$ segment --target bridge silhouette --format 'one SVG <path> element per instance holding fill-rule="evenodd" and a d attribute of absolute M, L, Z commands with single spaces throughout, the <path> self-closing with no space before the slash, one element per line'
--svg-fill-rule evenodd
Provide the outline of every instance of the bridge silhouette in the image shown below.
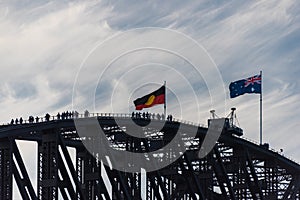
<path fill-rule="evenodd" d="M 55 116 L 51 116 L 49 120 L 42 118 L 37 123 L 25 121 L 21 124 L 9 124 L 0 126 L 0 200 L 13 199 L 13 190 L 17 191 L 23 199 L 57 199 L 61 197 L 65 199 L 82 199 L 86 200 L 103 199 L 174 199 L 289 199 L 300 199 L 300 165 L 290 159 L 271 149 L 266 145 L 259 145 L 244 138 L 233 134 L 225 128 L 212 151 L 204 158 L 199 158 L 198 153 L 208 130 L 207 126 L 177 119 L 170 121 L 154 118 L 137 118 L 129 114 L 97 113 L 90 113 L 88 117 L 83 115 L 78 115 L 79 120 L 93 117 L 97 119 L 112 147 L 120 150 L 138 153 L 151 151 L 162 148 L 172 140 L 177 133 L 180 126 L 197 128 L 196 137 L 191 137 L 188 128 L 183 128 L 184 136 L 189 145 L 179 158 L 164 168 L 146 173 L 129 173 L 121 170 L 117 170 L 102 164 L 101 158 L 97 157 L 96 152 L 89 152 L 82 143 L 88 138 L 78 135 L 73 118 L 59 119 Z M 37 173 L 37 180 L 31 180 L 16 140 L 34 141 L 38 146 L 37 154 L 38 162 Z M 126 134 L 124 129 L 131 129 L 130 124 L 123 123 L 121 128 L 115 120 L 131 121 L 140 126 L 148 138 L 139 138 Z M 159 130 L 156 126 L 144 128 L 150 122 L 154 122 L 162 126 Z M 173 159 L 172 149 L 168 154 L 164 155 L 164 159 Z M 75 148 L 75 161 L 68 149 L 67 148 Z M 13 179 L 14 179 L 18 188 L 13 188 Z M 37 189 L 33 187 L 33 182 L 37 182 Z M 109 184 L 113 190 L 107 189 Z"/>

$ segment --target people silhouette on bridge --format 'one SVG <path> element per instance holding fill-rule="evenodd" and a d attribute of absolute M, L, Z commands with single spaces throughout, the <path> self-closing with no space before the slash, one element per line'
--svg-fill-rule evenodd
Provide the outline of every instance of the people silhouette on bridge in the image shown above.
<path fill-rule="evenodd" d="M 153 119 L 155 119 L 155 114 L 153 113 L 149 115 L 151 116 L 150 117 Z"/>
<path fill-rule="evenodd" d="M 132 112 L 131 114 L 131 118 L 142 119 L 140 118 L 147 119 L 155 119 L 155 115 L 154 113 L 152 114 L 148 112 L 144 113 L 146 112 L 140 113 L 142 112 Z"/>
<path fill-rule="evenodd" d="M 84 117 L 89 117 L 89 111 L 87 110 L 85 110 L 84 115 Z"/>
<path fill-rule="evenodd" d="M 61 116 L 62 120 L 64 120 L 66 117 L 66 113 L 64 112 L 63 111 Z"/>
<path fill-rule="evenodd" d="M 168 121 L 172 121 L 173 117 L 172 115 L 168 115 L 167 118 Z"/>
<path fill-rule="evenodd" d="M 46 121 L 49 121 L 50 119 L 50 114 L 48 112 L 45 116 Z"/>
<path fill-rule="evenodd" d="M 132 112 L 131 114 L 131 118 L 142 119 L 150 119 L 165 120 L 165 116 L 166 115 L 157 113 L 158 114 L 152 113 L 147 112 L 140 113 L 142 112 Z M 62 119 L 62 120 L 66 119 L 77 118 L 79 117 L 79 113 L 76 111 L 66 111 L 61 113 L 59 112 L 57 113 L 56 118 L 58 120 Z M 29 116 L 28 121 L 30 123 L 36 122 L 37 123 L 44 120 L 43 119 L 48 122 L 48 120 L 49 122 L 51 117 L 49 113 L 46 113 L 44 118 L 36 116 L 37 117 Z M 22 117 L 14 119 L 11 119 L 10 123 L 11 125 L 16 124 L 23 124 L 24 121 Z M 87 110 L 85 110 L 83 115 L 85 116 L 83 117 L 89 117 L 90 115 L 89 111 Z M 166 119 L 167 121 L 171 121 L 173 120 L 173 116 L 172 115 L 168 115 Z M 53 120 L 55 120 L 55 118 L 53 115 Z"/>
<path fill-rule="evenodd" d="M 29 120 L 28 118 L 29 123 L 33 123 L 34 121 L 34 117 L 33 116 L 29 116 Z"/>
<path fill-rule="evenodd" d="M 57 118 L 59 120 L 60 120 L 60 116 L 61 116 L 59 112 L 58 111 Z"/>
<path fill-rule="evenodd" d="M 78 118 L 79 114 L 77 111 L 74 111 L 74 117 L 77 118 Z"/>
<path fill-rule="evenodd" d="M 161 118 L 160 114 L 158 112 L 157 117 L 157 119 L 160 120 Z"/>

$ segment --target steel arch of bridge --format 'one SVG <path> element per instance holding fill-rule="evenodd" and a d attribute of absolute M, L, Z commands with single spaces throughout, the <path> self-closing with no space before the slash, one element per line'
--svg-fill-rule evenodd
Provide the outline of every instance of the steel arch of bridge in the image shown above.
<path fill-rule="evenodd" d="M 233 136 L 224 132 L 211 153 L 203 159 L 198 159 L 198 152 L 208 128 L 199 125 L 196 138 L 189 138 L 189 132 L 185 133 L 189 147 L 180 158 L 167 167 L 153 172 L 149 172 L 144 176 L 139 173 L 129 173 L 118 171 L 102 165 L 99 159 L 86 150 L 82 143 L 85 138 L 80 138 L 77 134 L 73 119 L 55 120 L 36 123 L 28 123 L 16 125 L 5 125 L 0 128 L 0 200 L 9 200 L 13 198 L 13 178 L 16 183 L 18 191 L 23 199 L 57 199 L 61 197 L 65 199 L 82 199 L 86 200 L 103 199 L 142 199 L 142 195 L 148 199 L 228 199 L 300 199 L 300 166 L 296 163 L 271 150 L 267 147 L 255 144 L 239 137 Z M 112 147 L 135 152 L 149 151 L 163 146 L 170 141 L 176 132 L 180 123 L 190 127 L 195 125 L 176 121 L 169 122 L 157 121 L 164 124 L 163 129 L 148 128 L 145 132 L 150 133 L 151 137 L 147 139 L 134 138 L 124 133 L 124 127 L 119 127 L 114 120 L 117 117 L 126 120 L 131 118 L 126 115 L 118 115 L 104 114 L 96 117 L 104 129 L 107 137 L 112 143 Z M 25 164 L 17 144 L 17 140 L 35 141 L 38 147 L 37 154 L 38 161 L 37 165 L 37 180 L 30 180 Z M 146 124 L 148 119 L 131 119 L 141 125 Z M 70 147 L 75 149 L 76 160 L 70 158 L 73 157 L 68 150 Z M 172 151 L 164 158 L 172 160 Z M 112 191 L 107 190 L 107 184 L 111 185 Z M 37 181 L 37 188 L 33 187 L 33 181 Z M 107 174 L 108 182 L 103 175 Z"/>

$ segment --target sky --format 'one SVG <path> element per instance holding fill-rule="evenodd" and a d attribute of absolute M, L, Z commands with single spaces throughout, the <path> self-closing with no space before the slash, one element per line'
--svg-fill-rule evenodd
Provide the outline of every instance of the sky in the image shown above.
<path fill-rule="evenodd" d="M 236 107 L 239 124 L 244 131 L 244 137 L 259 143 L 259 95 L 253 94 L 230 99 L 228 88 L 230 82 L 255 75 L 263 70 L 263 142 L 267 142 L 275 150 L 283 149 L 284 155 L 300 162 L 299 146 L 300 136 L 300 95 L 299 91 L 300 61 L 300 2 L 296 0 L 227 1 L 223 0 L 179 1 L 100 1 L 5 1 L 0 1 L 0 58 L 1 62 L 0 85 L 0 123 L 8 123 L 13 118 L 22 117 L 26 120 L 29 115 L 44 116 L 47 112 L 55 116 L 57 112 L 75 109 L 82 113 L 86 108 L 93 112 L 116 112 L 129 113 L 134 110 L 132 100 L 156 89 L 166 80 L 168 89 L 168 113 L 173 114 L 175 118 L 206 124 L 210 109 L 215 109 L 218 116 L 223 117 L 229 113 L 231 107 Z M 166 51 L 144 49 L 121 56 L 107 68 L 104 64 L 115 56 L 119 56 L 132 46 L 138 47 L 140 45 L 159 47 L 166 45 L 171 49 L 201 60 L 199 74 L 193 70 L 192 65 L 181 57 Z M 147 111 L 151 112 L 163 112 L 161 105 Z M 30 157 L 32 149 L 23 150 L 24 157 Z M 89 96 L 92 91 L 94 96 Z"/>

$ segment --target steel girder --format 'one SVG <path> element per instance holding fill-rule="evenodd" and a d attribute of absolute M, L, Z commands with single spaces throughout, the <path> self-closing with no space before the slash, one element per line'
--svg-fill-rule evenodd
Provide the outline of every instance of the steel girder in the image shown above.
<path fill-rule="evenodd" d="M 12 146 L 8 138 L 6 138 L 0 141 L 0 168 L 1 166 L 0 173 L 0 199 L 12 199 L 12 161 L 13 163 L 12 156 Z"/>
<path fill-rule="evenodd" d="M 69 120 L 40 124 L 28 126 L 19 130 L 19 134 L 14 130 L 5 132 L 5 137 L 1 137 L 0 144 L 0 199 L 12 199 L 12 179 L 14 178 L 20 193 L 23 199 L 59 199 L 59 193 L 62 199 L 111 199 L 141 199 L 141 194 L 145 193 L 146 199 L 299 199 L 300 181 L 300 167 L 281 156 L 254 144 L 224 133 L 212 152 L 205 158 L 199 159 L 197 155 L 207 129 L 199 128 L 198 138 L 188 138 L 188 133 L 184 133 L 191 145 L 183 155 L 170 165 L 157 171 L 145 173 L 146 188 L 141 187 L 142 177 L 140 173 L 127 173 L 111 169 L 107 166 L 101 167 L 101 158 L 85 149 L 77 133 L 73 123 Z M 148 142 L 128 136 L 122 137 L 124 127 L 117 127 L 110 118 L 105 125 L 105 132 L 115 146 L 124 150 L 136 152 L 150 151 L 151 137 Z M 33 188 L 16 142 L 19 139 L 36 141 L 38 145 L 38 186 L 36 194 Z M 145 129 L 145 133 L 160 141 L 163 146 L 170 141 L 176 133 L 178 125 L 168 124 L 162 131 L 151 128 Z M 72 160 L 68 147 L 75 148 L 76 159 Z M 102 173 L 107 173 L 108 183 L 104 181 Z M 106 184 L 111 184 L 112 191 L 107 190 Z M 103 124 L 107 119 L 101 119 Z M 116 134 L 119 137 L 111 137 Z M 160 134 L 155 136 L 156 131 Z M 171 153 L 167 157 L 171 158 Z"/>

